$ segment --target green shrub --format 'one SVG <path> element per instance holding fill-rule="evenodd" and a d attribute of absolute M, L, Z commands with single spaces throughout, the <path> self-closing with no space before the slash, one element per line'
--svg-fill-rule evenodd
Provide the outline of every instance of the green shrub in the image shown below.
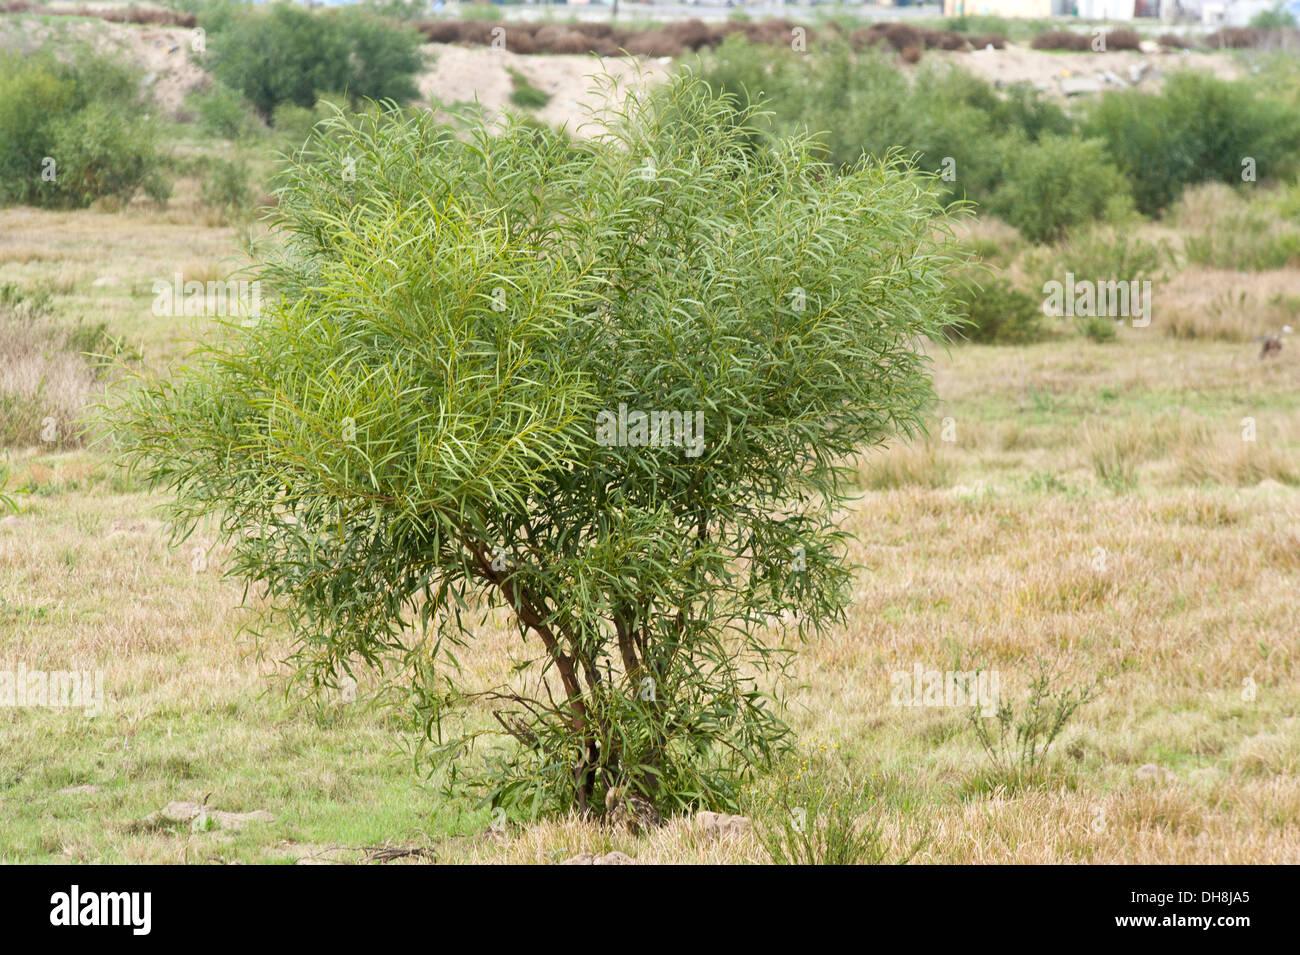
<path fill-rule="evenodd" d="M 1165 276 L 1166 265 L 1174 263 L 1174 253 L 1167 242 L 1156 243 L 1133 236 L 1124 228 L 1103 225 L 1075 231 L 1066 241 L 1052 247 L 1041 247 L 1026 254 L 1023 261 L 1024 270 L 1039 284 L 1051 280 L 1062 281 L 1067 272 L 1074 274 L 1077 278 L 1100 282 L 1158 280 Z"/>
<path fill-rule="evenodd" d="M 880 823 L 881 806 L 869 784 L 855 778 L 831 747 L 822 744 L 803 748 L 796 756 L 787 759 L 750 792 L 745 804 L 755 836 L 772 864 L 780 865 L 866 865 L 906 861 L 920 848 L 919 844 L 899 860 L 890 859 Z"/>
<path fill-rule="evenodd" d="M 187 104 L 198 114 L 201 127 L 210 134 L 221 138 L 238 141 L 253 135 L 260 125 L 249 104 L 240 92 L 215 80 L 208 89 L 191 95 Z"/>
<path fill-rule="evenodd" d="M 1202 232 L 1186 236 L 1183 245 L 1184 254 L 1190 263 L 1237 271 L 1267 271 L 1300 264 L 1300 229 L 1283 219 L 1261 202 L 1214 217 L 1213 225 Z"/>
<path fill-rule="evenodd" d="M 1010 281 L 999 276 L 985 275 L 962 276 L 956 280 L 956 309 L 967 321 L 948 330 L 950 337 L 958 337 L 982 344 L 1020 344 L 1034 342 L 1044 337 L 1042 301 L 1014 287 Z"/>
<path fill-rule="evenodd" d="M 1122 92 L 1105 94 L 1088 117 L 1084 130 L 1106 143 L 1106 152 L 1129 182 L 1138 211 L 1153 216 L 1177 199 L 1187 184 L 1209 181 L 1241 183 L 1244 159 L 1253 159 L 1259 175 L 1284 178 L 1296 169 L 1295 153 L 1300 147 L 1300 109 L 1260 94 L 1247 81 L 1224 81 L 1192 70 L 1169 75 L 1160 93 Z"/>
<path fill-rule="evenodd" d="M 245 11 L 232 16 L 210 43 L 206 62 L 216 78 L 241 93 L 265 119 L 270 119 L 276 107 L 285 103 L 311 109 L 321 91 L 342 90 L 355 100 L 366 98 L 406 101 L 416 95 L 413 77 L 422 64 L 419 35 L 411 28 L 394 25 L 358 9 L 316 14 L 288 4 L 276 4 L 266 11 Z"/>
<path fill-rule="evenodd" d="M 250 173 L 247 164 L 237 160 L 233 161 L 218 157 L 205 157 L 201 184 L 201 199 L 204 204 L 230 218 L 239 218 L 249 212 L 253 197 L 249 183 Z"/>
<path fill-rule="evenodd" d="M 989 204 L 990 210 L 1017 228 L 1029 241 L 1040 242 L 1059 240 L 1072 227 L 1092 220 L 1124 217 L 1132 207 L 1124 178 L 1108 160 L 1105 146 L 1101 141 L 1049 134 L 1010 153 L 1004 182 Z"/>
<path fill-rule="evenodd" d="M 1046 660 L 1038 658 L 1035 676 L 1030 680 L 1027 697 L 1019 708 L 1003 695 L 994 717 L 985 717 L 979 709 L 971 709 L 969 718 L 977 739 L 991 765 L 984 782 L 987 789 L 1003 787 L 1013 791 L 1041 783 L 1044 778 L 1051 747 L 1078 710 L 1094 700 L 1102 689 L 1103 681 L 1099 676 L 1087 682 L 1069 682 L 1063 669 L 1051 667 Z"/>
<path fill-rule="evenodd" d="M 369 664 L 410 685 L 441 778 L 523 814 L 599 806 L 605 786 L 631 786 L 670 812 L 690 806 L 737 807 L 744 778 L 779 757 L 790 737 L 764 687 L 779 686 L 788 652 L 775 650 L 768 627 L 821 631 L 841 614 L 849 591 L 835 514 L 851 488 L 844 464 L 856 451 L 922 425 L 934 396 L 922 342 L 952 322 L 944 278 L 956 264 L 937 191 L 913 172 L 872 161 L 834 177 L 800 139 L 754 156 L 724 105 L 692 76 L 681 75 L 604 119 L 611 133 L 578 142 L 510 119 L 458 129 L 428 111 L 373 111 L 353 122 L 337 116 L 285 170 L 279 186 L 281 224 L 268 274 L 281 296 L 252 328 L 232 327 L 180 374 L 142 381 L 126 394 L 121 436 L 154 485 L 170 486 L 182 526 L 207 514 L 224 516 L 234 572 L 277 595 L 266 608 L 294 637 L 296 670 L 314 686 L 334 686 L 348 669 Z M 460 646 L 480 639 L 479 610 L 496 606 L 511 623 L 515 661 L 480 686 L 456 664 Z M 679 415 L 667 441 L 647 435 L 640 410 Z M 357 160 L 355 179 L 337 175 L 347 157 Z"/>
<path fill-rule="evenodd" d="M 1082 335 L 1095 343 L 1101 344 L 1116 340 L 1118 333 L 1116 320 L 1108 317 L 1098 316 L 1080 316 L 1075 319 L 1077 327 Z"/>
<path fill-rule="evenodd" d="M 97 198 L 111 197 L 121 201 L 128 201 L 159 165 L 151 127 L 136 128 L 125 111 L 110 103 L 95 100 L 81 110 L 56 119 L 50 126 L 51 154 L 57 161 L 57 196 L 70 205 L 85 205 Z"/>
<path fill-rule="evenodd" d="M 551 98 L 549 94 L 532 85 L 528 78 L 514 68 L 508 68 L 513 87 L 510 98 L 513 104 L 522 108 L 533 109 L 541 108 L 547 105 Z"/>
<path fill-rule="evenodd" d="M 838 166 L 852 166 L 864 153 L 875 158 L 907 156 L 925 170 L 943 175 L 951 196 L 984 202 L 1004 179 L 1010 153 L 1044 134 L 1069 130 L 1070 121 L 1060 108 L 1045 101 L 1029 85 L 1017 85 L 1001 96 L 988 82 L 945 64 L 924 64 L 910 80 L 897 69 L 891 57 L 872 51 L 853 52 L 847 45 L 830 39 L 820 40 L 815 58 L 753 44 L 735 34 L 702 60 L 702 74 L 713 89 L 737 95 L 737 113 L 760 101 L 763 115 L 748 115 L 747 135 L 754 141 L 806 130 L 816 133 L 828 160 Z"/>
<path fill-rule="evenodd" d="M 1270 30 L 1293 28 L 1297 26 L 1296 19 L 1292 14 L 1280 1 L 1271 9 L 1258 12 L 1250 20 L 1248 26 L 1255 29 Z"/>
<path fill-rule="evenodd" d="M 12 54 L 0 57 L 0 200 L 58 207 L 83 207 L 102 197 L 127 202 L 144 183 L 157 181 L 163 160 L 158 151 L 156 127 L 145 113 L 134 74 L 101 58 L 87 55 L 65 65 L 47 56 L 21 57 Z"/>

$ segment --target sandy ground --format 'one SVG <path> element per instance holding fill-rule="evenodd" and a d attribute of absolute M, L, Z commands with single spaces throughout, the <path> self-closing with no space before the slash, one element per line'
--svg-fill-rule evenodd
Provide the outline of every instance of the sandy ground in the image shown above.
<path fill-rule="evenodd" d="M 102 53 L 113 55 L 126 52 L 128 59 L 144 72 L 144 83 L 150 90 L 155 101 L 170 115 L 177 116 L 182 110 L 184 99 L 193 90 L 203 88 L 211 82 L 208 75 L 190 54 L 194 30 L 118 24 L 101 21 L 61 20 L 47 22 L 31 17 L 2 17 L 0 21 L 0 50 L 15 50 L 27 54 L 43 47 L 51 48 L 60 56 L 71 56 L 88 47 Z"/>
<path fill-rule="evenodd" d="M 534 86 L 551 95 L 551 101 L 534 115 L 553 125 L 566 125 L 580 135 L 591 110 L 606 102 L 606 90 L 595 86 L 594 75 L 606 72 L 626 86 L 655 83 L 666 76 L 671 68 L 671 61 L 624 57 L 599 58 L 592 55 L 524 55 L 481 48 L 468 48 L 452 45 L 432 44 L 424 46 L 432 66 L 418 78 L 419 91 L 426 102 L 433 100 L 446 104 L 476 101 L 493 112 L 508 106 L 513 84 L 508 70 L 515 69 Z"/>
<path fill-rule="evenodd" d="M 1159 84 L 1160 74 L 1187 69 L 1207 71 L 1222 79 L 1235 79 L 1240 73 L 1237 61 L 1228 54 L 1118 51 L 1105 53 L 1041 51 L 1010 44 L 1005 50 L 985 50 L 963 53 L 930 51 L 925 58 L 940 57 L 994 83 L 1008 85 L 1019 81 L 1046 85 L 1052 95 L 1060 95 L 1059 80 L 1072 77 L 1099 78 L 1108 71 L 1128 83 L 1132 68 L 1144 63 L 1149 67 L 1139 85 L 1153 87 Z"/>

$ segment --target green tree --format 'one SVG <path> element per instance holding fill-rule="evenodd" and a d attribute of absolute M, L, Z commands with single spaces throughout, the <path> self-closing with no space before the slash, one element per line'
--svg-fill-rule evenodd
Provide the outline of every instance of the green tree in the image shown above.
<path fill-rule="evenodd" d="M 44 53 L 28 57 L 9 54 L 0 57 L 0 201 L 66 207 L 84 206 L 101 197 L 112 196 L 125 201 L 160 175 L 164 159 L 157 149 L 157 124 L 145 112 L 136 74 L 104 58 L 87 55 L 65 64 Z"/>
<path fill-rule="evenodd" d="M 788 735 L 772 699 L 797 637 L 842 616 L 849 580 L 835 514 L 848 492 L 846 460 L 900 432 L 917 430 L 933 393 L 921 341 L 952 323 L 944 275 L 954 263 L 936 183 L 894 164 L 865 162 L 837 176 L 798 138 L 757 153 L 747 147 L 729 106 L 688 74 L 643 97 L 631 97 L 598 135 L 577 143 L 525 122 L 450 128 L 429 115 L 379 111 L 331 122 L 285 170 L 279 194 L 284 253 L 263 274 L 282 295 L 250 329 L 234 323 L 178 378 L 137 383 L 123 417 L 129 459 L 172 492 L 181 527 L 213 514 L 233 547 L 233 573 L 258 585 L 296 640 L 295 667 L 318 686 L 364 662 L 411 683 L 435 756 L 446 761 L 448 780 L 529 812 L 598 805 L 607 785 L 631 785 L 669 811 L 688 805 L 736 806 L 738 778 L 782 752 Z M 494 683 L 470 685 L 457 660 L 480 629 L 474 617 L 494 605 L 508 609 L 518 638 Z"/>
<path fill-rule="evenodd" d="M 208 46 L 207 64 L 218 81 L 240 92 L 268 120 L 276 106 L 286 103 L 310 109 L 322 91 L 345 91 L 355 98 L 392 99 L 403 102 L 417 93 L 412 78 L 421 65 L 419 35 L 411 28 L 394 25 L 365 12 L 314 13 L 282 2 L 265 11 L 248 11 L 224 17 Z"/>
<path fill-rule="evenodd" d="M 1028 239 L 1035 242 L 1060 240 L 1071 227 L 1096 219 L 1122 219 L 1132 212 L 1132 201 L 1126 180 L 1109 160 L 1102 141 L 1050 134 L 1009 152 L 1005 181 L 988 203 L 989 209 L 1017 228 Z"/>

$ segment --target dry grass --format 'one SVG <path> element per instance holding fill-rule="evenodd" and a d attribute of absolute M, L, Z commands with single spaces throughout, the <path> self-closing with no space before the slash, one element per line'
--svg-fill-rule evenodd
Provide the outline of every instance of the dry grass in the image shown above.
<path fill-rule="evenodd" d="M 865 456 L 860 468 L 863 490 L 843 515 L 857 539 L 844 558 L 858 568 L 847 623 L 803 646 L 787 715 L 803 740 L 833 741 L 853 778 L 868 783 L 889 858 L 923 840 L 915 862 L 1300 863 L 1300 652 L 1294 623 L 1300 575 L 1299 341 L 1264 363 L 1251 344 L 1167 336 L 1159 306 L 1151 329 L 1126 329 L 1108 346 L 1068 339 L 1025 348 L 964 347 L 934 354 L 939 395 L 929 438 Z M 387 844 L 427 847 L 442 861 L 550 863 L 580 852 L 622 851 L 644 862 L 764 862 L 766 855 L 755 837 L 711 838 L 683 819 L 637 839 L 573 817 L 490 832 L 487 812 L 441 796 L 401 748 L 411 731 L 404 711 L 367 702 L 377 683 L 364 679 L 357 703 L 284 697 L 274 633 L 261 660 L 240 640 L 239 583 L 221 578 L 224 555 L 209 527 L 173 547 L 149 497 L 96 452 L 14 449 L 10 487 L 24 490 L 21 514 L 0 519 L 0 666 L 102 668 L 109 705 L 99 717 L 35 709 L 0 709 L 0 861 L 290 861 L 296 858 L 364 859 L 363 847 Z M 0 212 L 0 279 L 55 287 L 54 315 L 99 314 L 170 361 L 182 331 L 148 313 L 148 282 L 176 271 L 218 275 L 234 234 L 139 207 L 121 215 Z M 1104 692 L 1065 729 L 1042 779 L 1018 788 L 1002 786 L 958 708 L 894 706 L 890 684 L 895 672 L 981 664 L 998 669 L 1008 698 L 1021 697 L 1039 657 L 1063 665 L 1073 681 L 1105 676 Z M 168 800 L 205 800 L 216 809 L 272 811 L 276 821 L 235 834 L 141 825 Z M 471 679 L 496 679 L 520 651 L 501 617 L 490 614 L 463 662 Z M 1265 273 L 1266 290 L 1295 281 L 1289 273 Z M 1255 442 L 1241 440 L 1245 417 L 1255 420 Z M 91 286 L 99 275 L 118 277 L 123 286 Z"/>

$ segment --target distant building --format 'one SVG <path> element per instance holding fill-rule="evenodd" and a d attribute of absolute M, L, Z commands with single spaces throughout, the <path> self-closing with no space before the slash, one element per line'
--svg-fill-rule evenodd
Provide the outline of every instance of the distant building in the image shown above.
<path fill-rule="evenodd" d="M 1011 18 L 1048 18 L 1054 16 L 1067 16 L 1072 14 L 1072 0 L 943 0 L 944 16 L 962 16 L 987 15 Z"/>
<path fill-rule="evenodd" d="M 1087 20 L 1127 21 L 1135 17 L 1160 15 L 1165 20 L 1197 18 L 1210 25 L 1246 26 L 1257 13 L 1273 9 L 1278 0 L 943 0 L 944 16 L 987 15 L 1009 18 L 1025 18 L 1042 19 L 1053 17 L 1074 16 Z M 1300 23 L 1300 0 L 1284 0 L 1283 5 Z"/>

